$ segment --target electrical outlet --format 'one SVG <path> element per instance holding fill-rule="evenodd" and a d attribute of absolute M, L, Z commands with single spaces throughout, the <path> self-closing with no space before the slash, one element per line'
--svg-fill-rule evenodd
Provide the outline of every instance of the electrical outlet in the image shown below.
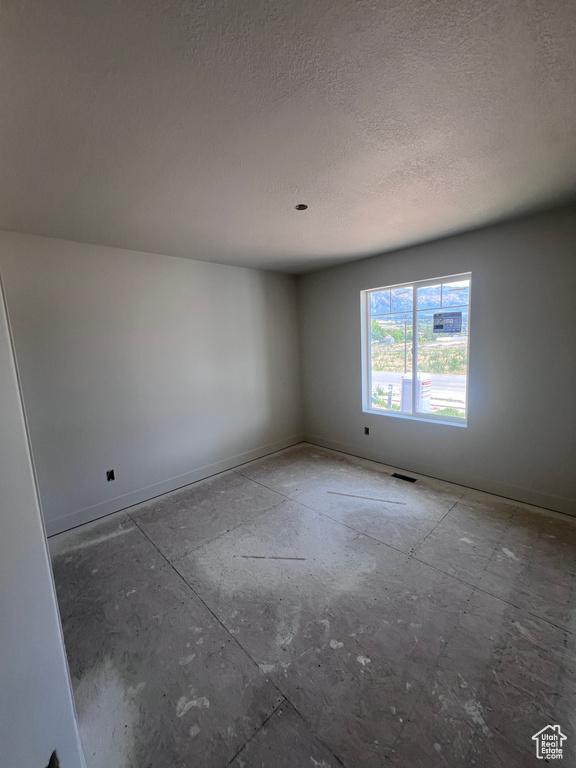
<path fill-rule="evenodd" d="M 108 482 L 116 480 L 115 479 L 115 474 L 114 470 L 110 470 L 106 471 L 106 478 Z"/>
<path fill-rule="evenodd" d="M 364 427 L 364 434 L 368 436 L 370 431 L 368 427 Z"/>

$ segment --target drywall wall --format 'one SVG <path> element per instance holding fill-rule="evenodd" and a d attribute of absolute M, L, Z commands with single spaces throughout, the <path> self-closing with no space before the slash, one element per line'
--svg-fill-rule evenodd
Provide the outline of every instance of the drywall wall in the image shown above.
<path fill-rule="evenodd" d="M 141 501 L 298 441 L 301 437 L 301 412 L 298 355 L 296 281 L 291 276 L 11 233 L 0 233 L 0 261 L 46 524 L 49 535 Z M 115 470 L 115 482 L 106 481 L 106 471 Z"/>
<path fill-rule="evenodd" d="M 567 208 L 311 274 L 299 278 L 304 409 L 306 439 L 315 443 L 561 511 L 576 513 L 576 358 L 574 351 L 576 327 L 576 207 Z M 472 271 L 468 427 L 464 428 L 362 413 L 360 323 L 360 290 Z M 363 434 L 364 425 L 370 428 L 369 437 Z"/>
<path fill-rule="evenodd" d="M 2 651 L 0 670 L 0 738 L 1 764 L 8 767 L 45 768 L 55 749 L 62 768 L 79 768 L 85 765 L 80 745 L 57 605 L 31 460 L 26 429 L 1 289 L 0 292 L 0 458 L 0 647 Z"/>

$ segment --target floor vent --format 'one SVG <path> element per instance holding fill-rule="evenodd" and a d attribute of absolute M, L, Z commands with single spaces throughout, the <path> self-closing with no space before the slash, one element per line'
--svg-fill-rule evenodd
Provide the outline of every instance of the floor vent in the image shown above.
<path fill-rule="evenodd" d="M 393 472 L 392 477 L 406 481 L 411 483 L 415 483 L 417 478 L 413 478 L 399 473 L 394 473 Z"/>

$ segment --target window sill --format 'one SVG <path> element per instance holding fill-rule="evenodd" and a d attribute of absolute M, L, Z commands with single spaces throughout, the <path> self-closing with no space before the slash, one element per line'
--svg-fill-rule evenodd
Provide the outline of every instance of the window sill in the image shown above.
<path fill-rule="evenodd" d="M 449 420 L 444 417 L 435 417 L 419 416 L 408 414 L 387 412 L 378 410 L 368 409 L 363 409 L 363 412 L 369 414 L 407 420 L 423 422 L 430 424 L 439 424 L 444 426 L 467 427 L 467 421 L 457 420 Z"/>

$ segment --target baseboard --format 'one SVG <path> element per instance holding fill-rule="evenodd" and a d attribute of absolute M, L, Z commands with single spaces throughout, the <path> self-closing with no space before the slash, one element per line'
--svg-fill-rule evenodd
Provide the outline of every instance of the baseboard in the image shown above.
<path fill-rule="evenodd" d="M 165 480 L 106 501 L 45 522 L 46 532 L 49 537 L 91 521 L 98 519 L 107 515 L 149 500 L 224 471 L 232 469 L 246 463 L 299 443 L 303 441 L 303 435 L 295 435 L 228 458 L 215 463 L 198 468 L 179 476 Z"/>
<path fill-rule="evenodd" d="M 415 461 L 405 465 L 399 466 L 395 457 L 382 451 L 363 446 L 342 443 L 315 435 L 305 434 L 303 438 L 305 442 L 344 453 L 379 462 L 405 471 L 412 472 L 464 486 L 476 490 L 494 494 L 523 503 L 566 514 L 576 517 L 576 500 L 538 492 L 533 490 L 467 474 L 458 473 L 446 467 L 428 464 Z"/>

